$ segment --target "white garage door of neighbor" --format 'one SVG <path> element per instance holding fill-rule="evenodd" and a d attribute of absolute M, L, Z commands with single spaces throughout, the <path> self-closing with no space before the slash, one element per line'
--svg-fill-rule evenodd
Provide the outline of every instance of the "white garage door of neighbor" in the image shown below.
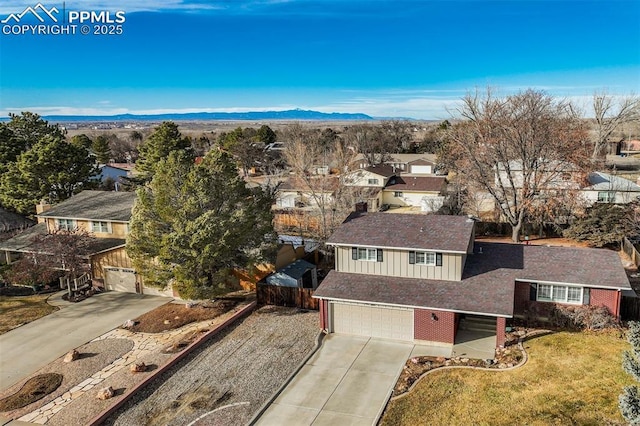
<path fill-rule="evenodd" d="M 134 269 L 120 268 L 105 268 L 105 285 L 108 290 L 136 293 L 136 278 Z"/>
<path fill-rule="evenodd" d="M 348 303 L 331 302 L 331 310 L 332 332 L 339 333 L 400 340 L 405 340 L 412 341 L 414 337 L 414 323 L 413 310 L 409 309 L 395 308 L 375 305 Z"/>
<path fill-rule="evenodd" d="M 432 172 L 432 166 L 428 165 L 415 165 L 411 166 L 411 173 L 416 174 L 431 174 Z"/>

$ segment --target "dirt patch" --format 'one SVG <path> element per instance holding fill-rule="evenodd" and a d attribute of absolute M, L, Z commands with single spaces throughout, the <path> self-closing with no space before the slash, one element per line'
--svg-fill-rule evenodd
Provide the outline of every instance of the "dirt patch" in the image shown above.
<path fill-rule="evenodd" d="M 41 399 L 55 391 L 61 385 L 63 378 L 62 374 L 52 373 L 48 373 L 36 376 L 30 379 L 22 386 L 18 392 L 10 396 L 0 400 L 0 412 L 4 412 L 19 409 Z"/>
<path fill-rule="evenodd" d="M 179 328 L 190 323 L 208 320 L 215 318 L 233 309 L 243 300 L 232 298 L 230 299 L 222 299 L 211 302 L 203 302 L 196 304 L 189 304 L 169 303 L 161 306 L 135 319 L 135 325 L 128 329 L 135 332 L 154 333 L 158 333 Z"/>

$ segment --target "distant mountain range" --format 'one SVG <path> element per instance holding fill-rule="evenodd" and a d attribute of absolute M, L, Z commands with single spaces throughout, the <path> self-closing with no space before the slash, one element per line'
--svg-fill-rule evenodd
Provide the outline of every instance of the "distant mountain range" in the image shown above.
<path fill-rule="evenodd" d="M 176 113 L 141 115 L 135 114 L 125 114 L 105 116 L 61 115 L 53 115 L 43 116 L 44 119 L 54 122 L 129 121 L 163 121 L 167 120 L 186 121 L 215 120 L 253 120 L 257 121 L 264 120 L 315 120 L 319 121 L 330 120 L 337 121 L 352 120 L 356 121 L 375 120 L 371 116 L 361 113 L 326 113 L 309 110 L 293 109 L 295 110 L 276 111 L 234 112 L 209 112 L 187 113 Z"/>

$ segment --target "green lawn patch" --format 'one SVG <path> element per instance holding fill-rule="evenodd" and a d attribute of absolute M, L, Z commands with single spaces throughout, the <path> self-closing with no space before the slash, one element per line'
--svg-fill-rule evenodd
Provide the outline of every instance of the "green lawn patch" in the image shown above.
<path fill-rule="evenodd" d="M 390 402 L 381 421 L 381 425 L 464 425 L 468 424 L 483 425 L 555 425 L 578 424 L 584 425 L 625 424 L 618 408 L 618 396 L 625 385 L 633 384 L 633 379 L 621 369 L 622 352 L 630 347 L 620 331 L 575 333 L 561 332 L 532 339 L 524 343 L 530 359 L 523 367 L 511 371 L 499 372 L 464 369 L 453 369 L 437 371 L 424 377 L 407 396 Z"/>

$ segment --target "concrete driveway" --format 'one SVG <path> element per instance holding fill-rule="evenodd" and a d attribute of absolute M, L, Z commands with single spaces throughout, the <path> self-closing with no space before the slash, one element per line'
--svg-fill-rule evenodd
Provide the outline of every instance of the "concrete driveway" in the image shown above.
<path fill-rule="evenodd" d="M 168 298 L 128 293 L 107 292 L 95 295 L 79 303 L 69 304 L 49 315 L 10 331 L 0 336 L 0 391 L 4 390 L 20 380 L 30 375 L 43 366 L 53 361 L 67 352 L 121 325 L 128 319 L 132 319 L 172 300 Z"/>
<path fill-rule="evenodd" d="M 321 347 L 299 372 L 259 419 L 256 424 L 261 425 L 373 425 L 384 408 L 403 366 L 414 348 L 413 344 L 364 337 L 330 334 L 325 339 Z"/>

